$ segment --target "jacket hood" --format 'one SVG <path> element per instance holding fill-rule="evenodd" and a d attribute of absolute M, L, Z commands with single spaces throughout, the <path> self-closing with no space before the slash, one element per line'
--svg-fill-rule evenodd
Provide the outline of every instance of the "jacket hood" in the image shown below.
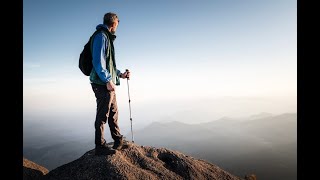
<path fill-rule="evenodd" d="M 101 29 L 107 32 L 108 35 L 111 40 L 114 41 L 116 39 L 116 35 L 110 33 L 110 32 L 107 26 L 103 24 L 100 24 L 96 26 L 96 30 L 101 30 Z"/>
<path fill-rule="evenodd" d="M 109 30 L 107 26 L 103 24 L 100 24 L 96 26 L 96 30 L 100 30 L 101 29 L 106 30 L 110 31 Z"/>

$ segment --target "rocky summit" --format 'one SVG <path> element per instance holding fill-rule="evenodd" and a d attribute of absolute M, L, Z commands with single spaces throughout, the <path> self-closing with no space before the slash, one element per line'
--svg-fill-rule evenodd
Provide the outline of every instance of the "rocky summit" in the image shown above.
<path fill-rule="evenodd" d="M 42 179 L 53 180 L 115 180 L 115 179 L 124 180 L 147 179 L 152 180 L 173 180 L 187 180 L 185 179 L 194 180 L 241 180 L 245 179 L 236 176 L 226 171 L 215 165 L 204 160 L 191 157 L 177 151 L 171 150 L 164 148 L 157 148 L 149 146 L 142 146 L 129 142 L 130 147 L 122 150 L 117 150 L 114 154 L 97 156 L 94 149 L 88 151 L 78 159 L 58 167 L 49 172 L 42 177 Z M 244 178 L 249 180 L 249 177 Z"/>

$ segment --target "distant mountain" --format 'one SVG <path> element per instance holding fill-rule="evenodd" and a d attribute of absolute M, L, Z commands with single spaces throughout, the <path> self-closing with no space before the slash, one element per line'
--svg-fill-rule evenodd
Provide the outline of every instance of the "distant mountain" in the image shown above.
<path fill-rule="evenodd" d="M 297 179 L 297 113 L 290 113 L 278 115 L 274 115 L 267 113 L 262 113 L 248 118 L 248 120 L 238 120 L 230 118 L 222 118 L 211 122 L 196 124 L 185 124 L 180 122 L 158 123 L 154 123 L 147 127 L 139 131 L 134 131 L 135 141 L 143 145 L 151 145 L 157 147 L 165 147 L 189 154 L 195 157 L 204 159 L 216 164 L 233 173 L 241 177 L 246 174 L 254 173 L 258 176 L 259 180 L 278 179 L 285 180 L 293 180 Z"/>
<path fill-rule="evenodd" d="M 273 116 L 273 114 L 272 113 L 262 112 L 261 113 L 250 116 L 249 119 L 254 119 L 252 120 L 256 119 L 265 118 Z"/>
<path fill-rule="evenodd" d="M 215 165 L 204 160 L 195 158 L 181 153 L 177 151 L 170 150 L 165 148 L 157 148 L 149 146 L 142 146 L 128 142 L 132 145 L 127 149 L 115 152 L 115 154 L 103 156 L 94 156 L 94 149 L 88 151 L 81 157 L 73 161 L 58 167 L 52 170 L 42 177 L 45 180 L 89 180 L 87 179 L 102 180 L 148 179 L 155 180 L 187 179 L 202 180 L 235 180 L 250 179 L 254 180 L 255 175 L 248 175 L 243 178 L 238 177 L 230 173 Z"/>
<path fill-rule="evenodd" d="M 88 150 L 94 146 L 93 140 L 89 139 L 73 140 L 63 139 L 65 140 L 64 142 L 54 143 L 51 144 L 40 148 L 35 146 L 36 147 L 27 146 L 29 147 L 24 147 L 23 152 L 24 150 L 24 157 L 25 157 L 35 162 L 43 165 L 44 166 L 49 170 L 51 170 L 61 165 L 76 159 Z"/>

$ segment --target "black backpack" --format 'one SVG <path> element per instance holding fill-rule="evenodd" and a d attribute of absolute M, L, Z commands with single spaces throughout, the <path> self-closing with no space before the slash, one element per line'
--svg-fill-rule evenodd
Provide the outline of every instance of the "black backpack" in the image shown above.
<path fill-rule="evenodd" d="M 79 68 L 85 76 L 90 76 L 91 71 L 93 67 L 92 60 L 92 54 L 91 49 L 92 43 L 91 41 L 95 34 L 101 31 L 95 31 L 92 36 L 91 36 L 86 44 L 85 44 L 83 49 L 81 53 L 80 52 L 79 63 Z"/>

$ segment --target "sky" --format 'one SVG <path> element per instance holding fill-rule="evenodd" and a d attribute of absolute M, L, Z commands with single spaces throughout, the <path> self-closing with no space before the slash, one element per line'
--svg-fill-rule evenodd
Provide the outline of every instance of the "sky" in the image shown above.
<path fill-rule="evenodd" d="M 272 113 L 296 112 L 297 80 L 297 2 L 293 0 L 165 0 L 158 1 L 128 0 L 77 0 L 72 1 L 52 0 L 23 0 L 23 109 L 24 123 L 31 121 L 43 122 L 62 119 L 74 119 L 93 123 L 95 110 L 95 98 L 90 85 L 89 77 L 83 75 L 78 67 L 78 58 L 85 44 L 97 25 L 102 23 L 104 13 L 113 12 L 118 14 L 120 22 L 116 33 L 117 37 L 114 43 L 118 70 L 130 69 L 132 78 L 128 81 L 121 78 L 121 85 L 116 88 L 120 117 L 128 120 L 129 113 L 128 100 L 130 95 L 133 119 L 138 123 L 155 120 L 155 116 L 171 116 L 178 112 L 188 111 L 192 117 L 198 112 L 191 111 L 202 105 L 213 114 L 220 109 L 213 118 L 230 115 L 231 111 L 251 112 L 268 111 Z M 244 105 L 230 101 L 230 98 L 259 99 L 260 105 L 253 101 Z M 213 108 L 209 106 L 213 101 L 217 103 Z M 224 107 L 218 107 L 221 101 Z"/>

